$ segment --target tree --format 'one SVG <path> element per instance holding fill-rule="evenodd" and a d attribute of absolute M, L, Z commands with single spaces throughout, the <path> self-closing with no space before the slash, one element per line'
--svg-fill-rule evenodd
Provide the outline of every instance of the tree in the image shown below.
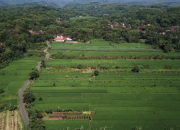
<path fill-rule="evenodd" d="M 95 76 L 98 76 L 99 75 L 99 71 L 97 70 L 94 71 Z"/>
<path fill-rule="evenodd" d="M 138 66 L 134 66 L 132 70 L 131 71 L 135 73 L 139 73 L 139 67 Z"/>
<path fill-rule="evenodd" d="M 26 91 L 23 95 L 23 102 L 27 104 L 28 104 L 34 101 L 35 99 L 35 98 L 32 92 L 30 91 Z"/>
<path fill-rule="evenodd" d="M 41 62 L 42 67 L 45 68 L 46 68 L 45 61 L 43 59 Z"/>
<path fill-rule="evenodd" d="M 38 78 L 40 76 L 38 70 L 35 70 L 33 71 L 28 75 L 31 76 L 31 79 Z"/>
<path fill-rule="evenodd" d="M 47 114 L 52 114 L 53 112 L 53 110 L 51 109 L 49 109 L 45 111 Z"/>
<path fill-rule="evenodd" d="M 42 101 L 42 97 L 39 97 L 39 101 Z"/>
<path fill-rule="evenodd" d="M 45 124 L 43 120 L 42 119 L 36 120 L 38 119 L 30 119 L 28 126 L 29 130 L 45 130 Z"/>

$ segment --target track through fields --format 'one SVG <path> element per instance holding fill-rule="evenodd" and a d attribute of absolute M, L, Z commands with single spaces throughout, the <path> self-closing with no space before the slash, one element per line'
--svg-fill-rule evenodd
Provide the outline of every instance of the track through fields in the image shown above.
<path fill-rule="evenodd" d="M 28 125 L 28 122 L 29 120 L 25 110 L 25 105 L 23 101 L 23 94 L 25 89 L 28 85 L 30 82 L 30 80 L 28 79 L 19 92 L 20 104 L 20 112 L 24 121 L 25 125 Z M 43 51 L 46 53 L 46 57 L 45 60 L 48 60 L 50 55 L 47 51 L 48 48 L 47 48 Z M 41 61 L 39 61 L 37 67 L 36 67 L 38 71 L 39 69 L 40 71 Z M 49 41 L 46 41 L 48 47 L 50 47 Z"/>

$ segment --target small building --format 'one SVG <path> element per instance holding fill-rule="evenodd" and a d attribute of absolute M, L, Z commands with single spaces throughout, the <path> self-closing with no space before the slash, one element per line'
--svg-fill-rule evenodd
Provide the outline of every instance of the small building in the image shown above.
<path fill-rule="evenodd" d="M 67 41 L 71 41 L 73 40 L 69 37 L 67 37 L 66 39 Z"/>
<path fill-rule="evenodd" d="M 2 45 L 4 44 L 0 42 L 0 45 Z"/>
<path fill-rule="evenodd" d="M 57 38 L 56 36 L 55 41 L 60 42 L 64 42 L 64 39 L 62 38 Z"/>
<path fill-rule="evenodd" d="M 72 41 L 72 39 L 71 38 L 67 36 L 57 35 L 54 40 L 57 42 Z"/>

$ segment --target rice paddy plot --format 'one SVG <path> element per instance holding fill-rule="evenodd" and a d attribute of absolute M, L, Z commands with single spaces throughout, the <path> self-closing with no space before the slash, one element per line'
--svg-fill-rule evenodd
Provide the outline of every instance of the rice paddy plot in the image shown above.
<path fill-rule="evenodd" d="M 79 128 L 83 125 L 86 130 L 97 130 L 101 129 L 112 130 L 131 130 L 140 125 L 144 130 L 162 130 L 171 128 L 180 129 L 179 123 L 180 121 L 180 115 L 179 111 L 180 107 L 179 103 L 180 99 L 180 86 L 179 88 L 180 80 L 179 68 L 180 60 L 117 60 L 91 59 L 87 60 L 79 59 L 53 59 L 46 62 L 47 67 L 42 70 L 40 78 L 36 79 L 30 88 L 36 98 L 33 106 L 40 111 L 45 111 L 51 109 L 54 111 L 64 111 L 68 110 L 77 111 L 93 111 L 95 113 L 92 119 L 86 120 L 75 119 L 52 121 L 45 121 L 46 125 L 46 128 L 51 130 L 59 128 L 65 129 L 68 127 L 71 129 Z M 115 45 L 115 47 L 104 41 L 92 41 L 92 44 L 80 44 L 58 43 L 52 43 L 52 53 L 57 54 L 60 50 L 63 54 L 70 55 L 79 55 L 92 56 L 105 55 L 109 56 L 130 55 L 142 56 L 140 55 L 152 56 L 156 55 L 175 56 L 179 56 L 179 53 L 147 52 L 105 52 L 105 49 L 119 48 L 124 49 L 131 48 L 132 50 L 145 49 L 152 50 L 149 46 L 131 43 L 127 45 L 123 44 Z M 137 65 L 140 69 L 140 73 L 134 73 L 130 70 Z M 99 75 L 94 77 L 91 76 L 96 68 L 99 72 Z M 102 69 L 96 66 L 110 66 L 110 69 Z M 90 48 L 98 51 L 84 51 L 83 48 Z M 72 66 L 82 65 L 85 68 L 81 69 Z M 81 49 L 78 51 L 72 51 L 71 48 L 76 48 Z M 70 49 L 62 52 L 61 47 Z M 169 73 L 162 73 L 162 71 L 166 71 L 167 69 Z M 116 65 L 120 67 L 119 69 L 115 69 Z M 143 68 L 148 66 L 146 70 Z M 125 72 L 118 72 L 122 70 Z"/>
<path fill-rule="evenodd" d="M 36 66 L 40 58 L 37 58 L 37 60 L 33 58 L 26 58 L 26 57 L 19 60 L 14 61 L 9 64 L 10 65 L 0 70 L 0 89 L 3 89 L 4 91 L 4 93 L 0 94 L 1 98 L 1 104 L 6 106 L 7 110 L 10 105 L 17 105 L 18 93 L 18 91 L 26 81 L 29 77 L 28 75 L 32 70 L 32 68 L 36 68 Z"/>
<path fill-rule="evenodd" d="M 163 66 L 179 66 L 180 64 L 180 60 L 171 60 L 173 61 L 167 60 L 154 60 L 156 61 L 152 60 L 93 60 L 95 59 L 91 60 L 80 60 L 72 59 L 74 60 L 67 59 L 63 59 L 57 60 L 59 59 L 54 59 L 52 60 L 47 62 L 46 61 L 47 67 L 64 66 L 69 66 L 76 65 L 76 66 L 80 64 L 84 66 L 89 66 L 87 67 L 100 65 L 113 66 L 123 66 L 130 67 L 134 66 L 138 65 L 136 66 L 141 66 L 145 65 L 158 67 Z"/>
<path fill-rule="evenodd" d="M 71 56 L 180 56 L 180 53 L 173 52 L 169 53 L 159 52 L 100 52 L 96 51 L 98 52 L 86 51 L 73 51 L 67 50 L 69 51 L 57 50 L 50 50 L 49 52 L 52 54 L 60 54 L 60 53 L 64 55 Z"/>
<path fill-rule="evenodd" d="M 100 51 L 105 52 L 103 51 L 112 52 L 123 52 L 127 51 L 138 52 L 161 52 L 161 50 L 156 50 L 151 47 L 151 46 L 139 43 L 128 43 L 114 44 L 110 44 L 109 42 L 102 40 L 92 40 L 90 44 L 82 44 L 66 43 L 57 43 L 59 42 L 52 43 L 52 50 L 70 50 L 74 51 L 72 50 L 79 51 Z"/>
<path fill-rule="evenodd" d="M 81 128 L 83 125 L 84 129 L 88 129 L 89 127 L 89 121 L 87 120 L 64 120 L 62 121 L 45 121 L 46 127 L 47 125 L 46 129 L 49 130 L 58 130 L 56 129 L 61 130 L 69 128 L 71 130 L 78 128 Z"/>

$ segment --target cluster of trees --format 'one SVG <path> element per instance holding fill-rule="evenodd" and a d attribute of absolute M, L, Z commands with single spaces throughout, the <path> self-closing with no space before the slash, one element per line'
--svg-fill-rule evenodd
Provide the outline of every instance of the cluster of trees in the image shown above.
<path fill-rule="evenodd" d="M 27 130 L 45 130 L 45 124 L 43 120 L 42 121 L 43 116 L 42 115 L 38 110 L 34 109 L 33 104 L 32 102 L 35 101 L 36 98 L 35 97 L 33 93 L 29 90 L 29 89 L 25 91 L 23 95 L 23 102 L 27 104 L 25 106 L 27 109 L 28 116 L 29 118 L 29 122 L 27 128 Z"/>
<path fill-rule="evenodd" d="M 0 68 L 4 68 L 7 64 L 13 60 L 23 57 L 23 55 L 27 50 L 29 48 L 36 45 L 34 44 L 40 42 L 41 42 L 52 39 L 56 33 L 57 32 L 51 32 L 57 27 L 58 30 L 58 24 L 56 21 L 57 18 L 62 21 L 64 20 L 68 20 L 70 17 L 75 16 L 80 13 L 66 9 L 67 10 L 63 9 L 54 8 L 54 7 L 36 5 L 36 6 L 13 7 L 3 8 L 0 9 L 0 43 L 4 44 L 0 45 Z M 39 33 L 39 35 L 33 35 L 27 31 L 32 28 L 35 32 Z"/>
<path fill-rule="evenodd" d="M 86 39 L 90 37 L 97 38 L 102 38 L 108 41 L 111 41 L 116 43 L 127 42 L 138 42 L 143 41 L 147 44 L 153 45 L 155 49 L 156 48 L 161 49 L 167 52 L 174 50 L 180 50 L 180 29 L 175 29 L 171 26 L 180 26 L 180 18 L 178 17 L 180 14 L 180 8 L 169 8 L 162 6 L 144 6 L 140 5 L 120 4 L 109 4 L 93 3 L 88 4 L 68 4 L 65 8 L 74 10 L 85 13 L 91 16 L 100 18 L 95 20 L 93 19 L 76 21 L 76 23 L 81 22 L 78 24 L 82 25 L 87 24 L 83 29 L 87 31 L 84 34 L 87 35 Z M 109 22 L 113 25 L 112 23 L 115 22 L 119 24 L 119 26 L 113 28 L 107 26 Z M 121 22 L 127 27 L 122 28 Z M 72 37 L 77 37 L 73 35 L 75 30 L 70 30 L 73 32 Z M 160 35 L 160 33 L 164 32 L 164 35 Z M 146 26 L 149 24 L 151 26 Z M 79 31 L 81 29 L 78 27 Z M 79 35 L 83 36 L 83 35 L 80 34 Z"/>

